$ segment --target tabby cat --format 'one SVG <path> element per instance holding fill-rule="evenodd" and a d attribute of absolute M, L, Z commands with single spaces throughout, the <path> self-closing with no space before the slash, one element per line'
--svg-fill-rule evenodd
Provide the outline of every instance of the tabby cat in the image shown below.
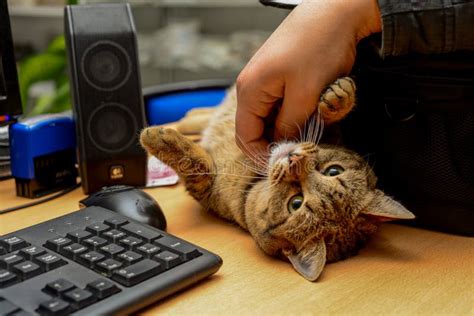
<path fill-rule="evenodd" d="M 376 176 L 363 158 L 351 151 L 340 147 L 318 144 L 322 131 L 322 122 L 334 122 L 343 118 L 355 104 L 355 84 L 349 77 L 337 79 L 324 93 L 319 103 L 319 110 L 300 133 L 300 139 L 280 141 L 271 148 L 269 159 L 255 156 L 253 160 L 260 163 L 253 163 L 238 148 L 235 141 L 234 124 L 236 105 L 236 88 L 231 88 L 225 99 L 209 120 L 200 144 L 193 142 L 175 130 L 155 126 L 144 129 L 140 137 L 141 144 L 147 151 L 173 168 L 184 181 L 188 192 L 206 208 L 226 219 L 235 222 L 250 233 L 263 251 L 272 256 L 286 258 L 301 275 L 312 282 L 319 277 L 326 262 L 334 262 L 355 254 L 369 237 L 376 231 L 380 222 L 392 219 L 410 219 L 414 217 L 411 212 L 376 188 Z"/>

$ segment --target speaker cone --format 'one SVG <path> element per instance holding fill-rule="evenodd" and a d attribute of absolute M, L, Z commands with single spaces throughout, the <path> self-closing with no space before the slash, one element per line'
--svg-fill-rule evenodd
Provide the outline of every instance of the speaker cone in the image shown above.
<path fill-rule="evenodd" d="M 108 103 L 100 106 L 91 113 L 88 123 L 87 131 L 91 142 L 98 148 L 109 153 L 114 153 L 123 151 L 136 141 L 136 135 L 138 128 L 136 120 L 134 115 L 128 108 L 121 104 L 115 103 Z"/>
<path fill-rule="evenodd" d="M 122 86 L 128 79 L 131 73 L 131 66 L 130 58 L 124 48 L 117 44 L 111 41 L 98 41 L 86 49 L 81 61 L 81 68 L 84 78 L 90 85 L 99 90 L 106 91 L 110 91 L 115 90 Z"/>

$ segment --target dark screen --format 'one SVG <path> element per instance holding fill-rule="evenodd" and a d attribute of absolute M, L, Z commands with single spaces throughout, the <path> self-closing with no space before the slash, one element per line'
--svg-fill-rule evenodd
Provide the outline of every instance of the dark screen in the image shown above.
<path fill-rule="evenodd" d="M 6 85 L 4 75 L 3 67 L 3 63 L 1 62 L 0 63 L 0 102 L 4 100 L 6 100 L 7 96 Z M 3 61 L 2 60 L 2 55 L 0 50 L 0 61 Z"/>
<path fill-rule="evenodd" d="M 9 16 L 8 12 L 7 1 L 0 0 L 0 124 L 5 122 L 7 120 L 11 120 L 22 113 L 22 109 L 18 83 L 18 78 L 14 54 L 12 37 Z"/>

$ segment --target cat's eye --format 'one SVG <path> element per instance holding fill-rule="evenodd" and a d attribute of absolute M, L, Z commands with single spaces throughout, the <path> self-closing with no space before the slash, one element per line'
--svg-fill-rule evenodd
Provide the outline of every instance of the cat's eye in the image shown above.
<path fill-rule="evenodd" d="M 302 195 L 295 195 L 289 200 L 288 205 L 288 209 L 290 212 L 290 213 L 295 211 L 297 210 L 303 205 L 304 199 Z"/>
<path fill-rule="evenodd" d="M 332 165 L 328 167 L 321 173 L 326 176 L 333 177 L 338 175 L 344 172 L 344 168 L 339 165 Z"/>

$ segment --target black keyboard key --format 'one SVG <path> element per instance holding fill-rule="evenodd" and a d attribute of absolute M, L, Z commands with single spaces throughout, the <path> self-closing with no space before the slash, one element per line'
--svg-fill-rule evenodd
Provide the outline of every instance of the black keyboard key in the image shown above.
<path fill-rule="evenodd" d="M 0 238 L 0 245 L 4 248 L 5 248 L 7 252 L 12 252 L 28 246 L 29 245 L 26 241 L 21 238 L 15 236 L 12 236 L 8 237 Z"/>
<path fill-rule="evenodd" d="M 68 245 L 60 249 L 60 253 L 69 258 L 75 261 L 78 259 L 79 255 L 83 253 L 88 251 L 88 248 L 85 246 L 77 243 L 73 243 L 73 244 Z"/>
<path fill-rule="evenodd" d="M 128 221 L 126 218 L 119 216 L 114 216 L 104 221 L 105 224 L 110 226 L 114 228 L 117 228 L 128 223 Z"/>
<path fill-rule="evenodd" d="M 6 249 L 1 246 L 0 247 L 0 255 L 6 254 L 7 253 Z"/>
<path fill-rule="evenodd" d="M 50 271 L 66 264 L 68 263 L 56 254 L 47 253 L 39 256 L 34 259 L 34 261 L 38 264 L 39 264 L 44 271 Z"/>
<path fill-rule="evenodd" d="M 56 237 L 54 238 L 46 241 L 46 242 L 44 246 L 47 248 L 59 253 L 61 248 L 68 245 L 72 243 L 72 240 L 69 239 L 64 237 Z"/>
<path fill-rule="evenodd" d="M 10 269 L 12 266 L 24 261 L 24 258 L 16 254 L 14 254 L 10 253 L 2 256 L 0 256 L 0 268 Z"/>
<path fill-rule="evenodd" d="M 136 246 L 136 251 L 141 254 L 145 257 L 147 258 L 151 258 L 162 250 L 159 246 L 148 243 L 147 243 L 137 247 Z"/>
<path fill-rule="evenodd" d="M 97 236 L 93 236 L 84 240 L 83 240 L 82 244 L 93 250 L 97 250 L 101 247 L 109 243 L 108 242 L 107 240 Z"/>
<path fill-rule="evenodd" d="M 184 262 L 184 259 L 178 255 L 169 251 L 164 251 L 154 256 L 153 259 L 161 263 L 165 268 L 166 269 L 170 269 Z"/>
<path fill-rule="evenodd" d="M 114 271 L 112 277 L 116 281 L 125 286 L 132 286 L 152 277 L 163 271 L 162 265 L 159 263 L 148 259 L 144 259 L 144 260 L 129 266 Z"/>
<path fill-rule="evenodd" d="M 78 288 L 75 289 L 70 291 L 63 294 L 62 296 L 65 300 L 70 302 L 74 310 L 82 309 L 83 308 L 94 303 L 97 299 L 91 292 Z"/>
<path fill-rule="evenodd" d="M 143 242 L 141 239 L 131 236 L 127 236 L 127 237 L 120 240 L 119 241 L 120 244 L 126 248 L 130 250 L 133 250 L 138 246 L 144 243 Z"/>
<path fill-rule="evenodd" d="M 96 280 L 87 284 L 86 289 L 87 290 L 91 292 L 99 299 L 103 299 L 121 291 L 114 283 L 108 280 L 102 278 L 97 280 Z"/>
<path fill-rule="evenodd" d="M 49 294 L 54 296 L 58 296 L 75 288 L 76 287 L 74 284 L 67 280 L 61 278 L 54 281 L 46 284 L 46 285 L 43 289 L 43 291 Z"/>
<path fill-rule="evenodd" d="M 19 277 L 15 274 L 9 271 L 4 269 L 0 269 L 0 288 L 4 288 L 8 286 L 12 285 L 20 281 Z M 1 312 L 1 308 L 0 310 Z"/>
<path fill-rule="evenodd" d="M 81 254 L 79 258 L 79 262 L 84 265 L 90 268 L 92 268 L 96 265 L 95 264 L 102 260 L 106 258 L 103 254 L 93 251 L 83 254 Z"/>
<path fill-rule="evenodd" d="M 151 242 L 155 239 L 160 238 L 161 234 L 153 230 L 138 224 L 133 223 L 129 223 L 125 225 L 120 227 L 120 229 L 130 235 L 137 237 L 146 241 L 147 242 Z"/>
<path fill-rule="evenodd" d="M 23 280 L 29 279 L 42 273 L 42 271 L 39 265 L 30 261 L 25 261 L 20 263 L 13 266 L 12 268 L 13 272 L 17 273 Z"/>
<path fill-rule="evenodd" d="M 92 233 L 82 230 L 76 230 L 72 232 L 69 232 L 66 237 L 78 243 L 79 243 L 83 242 L 81 241 L 89 237 L 92 237 Z"/>
<path fill-rule="evenodd" d="M 114 229 L 113 229 L 106 232 L 101 235 L 104 239 L 105 238 L 111 242 L 116 243 L 121 239 L 127 236 L 126 235 L 124 232 Z"/>
<path fill-rule="evenodd" d="M 130 265 L 135 263 L 143 259 L 143 256 L 135 252 L 131 251 L 126 251 L 116 256 L 116 259 L 122 262 L 127 265 Z"/>
<path fill-rule="evenodd" d="M 46 251 L 44 248 L 37 246 L 32 245 L 30 246 L 29 246 L 20 250 L 18 254 L 24 258 L 28 260 L 32 260 L 36 257 L 38 256 L 46 253 Z"/>
<path fill-rule="evenodd" d="M 72 310 L 69 304 L 59 298 L 54 298 L 40 304 L 37 310 L 38 313 L 42 315 L 48 315 L 57 316 L 68 315 Z"/>
<path fill-rule="evenodd" d="M 113 257 L 119 254 L 124 251 L 126 249 L 116 244 L 108 244 L 108 245 L 101 247 L 100 250 L 103 253 L 107 256 L 109 257 Z"/>
<path fill-rule="evenodd" d="M 111 229 L 111 227 L 105 224 L 101 223 L 95 223 L 86 227 L 86 230 L 90 232 L 95 235 L 99 235 L 106 231 Z"/>
<path fill-rule="evenodd" d="M 115 270 L 122 267 L 123 264 L 120 262 L 113 259 L 107 259 L 103 261 L 102 261 L 97 264 L 95 268 L 100 272 L 106 275 L 106 276 L 110 276 L 114 270 Z"/>
<path fill-rule="evenodd" d="M 5 299 L 0 297 L 0 314 L 3 315 L 11 315 L 16 312 L 20 312 L 20 308 L 14 304 L 9 301 Z"/>
<path fill-rule="evenodd" d="M 155 244 L 161 246 L 181 255 L 182 255 L 185 260 L 190 260 L 201 255 L 201 253 L 194 247 L 188 244 L 184 243 L 177 239 L 172 237 L 166 236 L 163 237 L 155 241 Z"/>

